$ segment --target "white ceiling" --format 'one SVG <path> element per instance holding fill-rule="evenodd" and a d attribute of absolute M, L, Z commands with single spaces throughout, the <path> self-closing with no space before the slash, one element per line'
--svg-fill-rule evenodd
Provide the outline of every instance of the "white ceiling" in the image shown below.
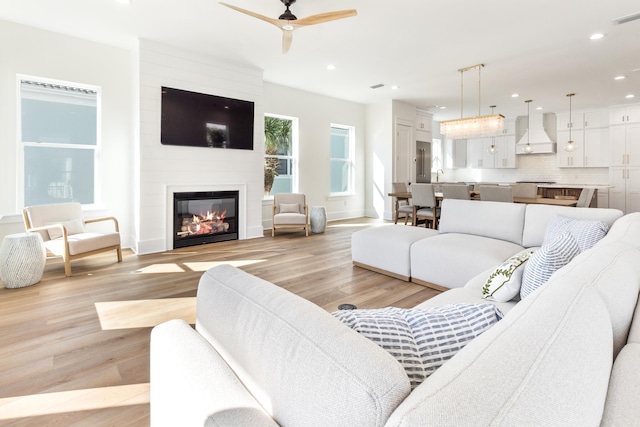
<path fill-rule="evenodd" d="M 567 93 L 574 92 L 573 109 L 603 107 L 640 101 L 640 20 L 620 25 L 613 25 L 612 19 L 640 12 L 639 0 L 454 0 L 440 1 L 416 0 L 298 0 L 290 9 L 300 18 L 330 11 L 356 8 L 358 16 L 299 29 L 294 32 L 291 50 L 285 56 L 281 52 L 281 31 L 272 25 L 222 6 L 215 0 L 134 0 L 132 5 L 124 5 L 111 0 L 0 0 L 0 19 L 11 21 L 124 47 L 134 46 L 139 37 L 263 68 L 266 81 L 361 103 L 371 103 L 391 99 L 403 100 L 434 112 L 436 121 L 460 117 L 460 68 L 484 62 L 481 81 L 481 114 L 490 114 L 489 104 L 497 105 L 496 111 L 510 117 L 527 114 L 524 99 L 533 99 L 531 108 L 542 106 L 546 112 L 568 111 Z M 464 73 L 464 117 L 478 114 L 478 74 L 475 70 Z M 225 0 L 239 7 L 276 18 L 285 10 L 279 0 Z M 607 34 L 602 40 L 592 41 L 588 37 L 597 31 Z M 626 75 L 627 79 L 614 82 L 615 75 Z M 369 88 L 378 82 L 386 85 L 378 89 Z M 331 72 L 325 68 L 330 63 L 338 67 Z M 625 99 L 629 93 L 635 93 L 636 99 Z M 521 94 L 519 98 L 510 97 L 513 92 Z M 435 105 L 448 107 L 442 111 Z"/>

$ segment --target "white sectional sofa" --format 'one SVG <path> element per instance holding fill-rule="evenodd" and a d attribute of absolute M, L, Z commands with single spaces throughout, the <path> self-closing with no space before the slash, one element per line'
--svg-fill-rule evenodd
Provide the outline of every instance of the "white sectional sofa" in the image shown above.
<path fill-rule="evenodd" d="M 196 329 L 178 319 L 156 326 L 151 333 L 151 426 L 368 426 L 617 426 L 638 425 L 640 413 L 637 397 L 640 390 L 640 321 L 636 316 L 640 287 L 640 212 L 615 220 L 607 236 L 556 272 L 551 279 L 520 302 L 507 306 L 505 317 L 461 350 L 412 391 L 402 367 L 389 353 L 315 305 L 275 285 L 230 266 L 217 266 L 204 273 L 198 285 Z M 465 287 L 447 291 L 417 307 L 465 301 Z M 543 216 L 535 215 L 535 221 L 544 222 Z"/>
<path fill-rule="evenodd" d="M 552 217 L 557 214 L 576 219 L 600 220 L 609 225 L 622 216 L 622 212 L 615 209 L 596 209 L 479 201 L 445 199 L 442 204 L 441 217 L 438 231 L 400 225 L 391 225 L 363 230 L 352 234 L 352 257 L 355 265 L 438 289 L 443 290 L 465 286 L 474 276 L 498 265 L 506 259 L 526 248 L 539 247 L 542 243 L 547 224 Z"/>

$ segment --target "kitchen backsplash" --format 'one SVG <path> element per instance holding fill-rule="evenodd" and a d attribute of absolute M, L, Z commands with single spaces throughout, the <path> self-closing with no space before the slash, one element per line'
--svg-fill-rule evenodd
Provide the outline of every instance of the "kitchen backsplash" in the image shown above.
<path fill-rule="evenodd" d="M 457 181 L 472 182 L 505 182 L 528 181 L 553 182 L 571 184 L 586 184 L 609 185 L 609 168 L 557 168 L 557 154 L 517 155 L 516 163 L 517 169 L 445 169 L 444 174 L 440 174 L 440 181 L 445 182 Z M 432 180 L 435 181 L 435 173 Z"/>

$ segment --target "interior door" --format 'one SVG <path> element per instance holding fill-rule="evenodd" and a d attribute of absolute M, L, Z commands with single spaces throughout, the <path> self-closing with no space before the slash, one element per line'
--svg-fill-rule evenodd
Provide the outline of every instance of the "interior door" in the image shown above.
<path fill-rule="evenodd" d="M 394 182 L 412 182 L 413 149 L 412 148 L 412 126 L 400 123 L 396 123 L 396 134 L 394 152 L 394 159 L 393 170 Z"/>

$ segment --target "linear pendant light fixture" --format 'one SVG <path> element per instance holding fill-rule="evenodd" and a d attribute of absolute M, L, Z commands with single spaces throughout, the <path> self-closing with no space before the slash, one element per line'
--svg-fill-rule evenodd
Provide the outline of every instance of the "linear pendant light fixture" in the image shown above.
<path fill-rule="evenodd" d="M 565 151 L 569 152 L 573 152 L 576 148 L 576 145 L 572 139 L 571 132 L 573 126 L 572 117 L 572 101 L 571 103 L 572 97 L 576 94 L 572 93 L 571 93 L 566 95 L 569 99 L 569 139 L 566 144 L 565 147 Z"/>
<path fill-rule="evenodd" d="M 442 121 L 440 124 L 442 133 L 449 139 L 462 139 L 486 137 L 495 135 L 504 128 L 504 117 L 500 114 L 495 114 L 480 116 L 481 70 L 484 66 L 484 63 L 475 65 L 459 69 L 461 76 L 461 118 L 452 120 Z M 463 113 L 463 76 L 465 71 L 473 70 L 478 69 L 478 115 L 473 117 L 464 118 Z"/>

